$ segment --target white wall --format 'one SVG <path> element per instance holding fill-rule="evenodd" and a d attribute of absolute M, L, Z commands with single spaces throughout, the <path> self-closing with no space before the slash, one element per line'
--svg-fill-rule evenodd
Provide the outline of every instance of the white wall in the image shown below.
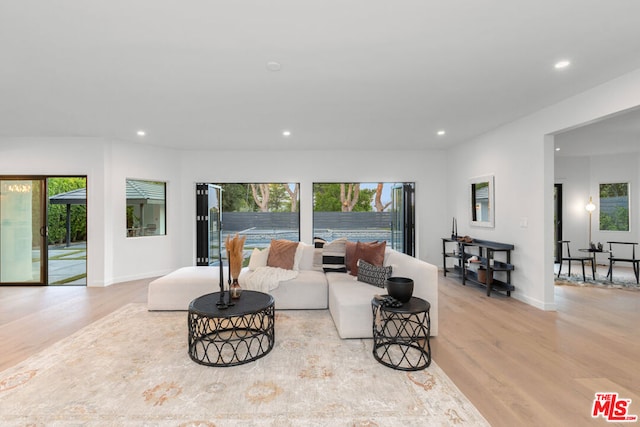
<path fill-rule="evenodd" d="M 449 150 L 448 159 L 449 164 L 464 165 L 464 169 L 457 168 L 455 173 L 450 174 L 447 184 L 449 199 L 449 214 L 459 218 L 459 233 L 466 233 L 482 239 L 511 243 L 516 245 L 512 260 L 516 267 L 511 280 L 517 289 L 511 295 L 541 309 L 555 310 L 553 286 L 553 195 L 554 173 L 554 145 L 553 134 L 640 105 L 640 69 L 628 74 L 490 132 Z M 495 172 L 496 226 L 492 230 L 461 228 L 467 217 L 467 178 Z"/>
<path fill-rule="evenodd" d="M 171 202 L 168 207 L 168 228 L 175 231 L 166 235 L 141 238 L 126 238 L 126 213 L 125 178 L 155 179 L 168 181 L 168 199 L 179 198 L 179 170 L 175 163 L 175 152 L 146 146 L 131 146 L 98 139 L 82 138 L 51 138 L 47 139 L 29 138 L 0 139 L 0 175 L 59 175 L 64 176 L 87 175 L 87 286 L 103 286 L 118 282 L 162 274 L 170 271 L 176 263 L 175 259 L 180 250 L 177 244 L 179 237 L 177 230 L 182 219 L 180 204 Z"/>

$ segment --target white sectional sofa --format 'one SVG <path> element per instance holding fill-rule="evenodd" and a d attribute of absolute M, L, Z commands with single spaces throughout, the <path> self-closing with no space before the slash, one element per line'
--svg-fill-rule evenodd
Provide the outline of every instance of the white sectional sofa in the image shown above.
<path fill-rule="evenodd" d="M 371 301 L 375 294 L 387 294 L 385 289 L 366 283 L 358 281 L 356 277 L 348 273 L 325 272 L 313 264 L 315 248 L 311 245 L 300 242 L 301 257 L 297 265 L 298 271 L 297 277 L 278 283 L 277 287 L 269 291 L 275 300 L 276 310 L 295 309 L 328 309 L 341 338 L 372 338 L 372 319 Z M 151 282 L 149 286 L 148 310 L 187 310 L 189 302 L 201 295 L 219 290 L 219 271 L 217 267 L 185 267 Z M 391 249 L 387 248 L 384 257 L 384 266 L 392 266 L 392 275 L 411 278 L 414 282 L 414 295 L 430 302 L 431 336 L 438 335 L 438 275 L 436 266 Z M 253 271 L 245 266 L 239 278 L 240 285 L 246 283 Z"/>

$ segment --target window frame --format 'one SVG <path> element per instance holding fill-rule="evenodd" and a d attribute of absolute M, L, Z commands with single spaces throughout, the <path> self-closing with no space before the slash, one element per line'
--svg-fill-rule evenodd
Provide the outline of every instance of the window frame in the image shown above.
<path fill-rule="evenodd" d="M 167 191 L 168 184 L 166 181 L 149 179 L 133 178 L 125 178 L 125 202 L 126 210 L 125 220 L 126 238 L 167 236 L 167 208 L 168 204 Z M 150 218 L 144 206 L 152 206 L 152 215 Z M 162 190 L 153 187 L 157 185 L 162 187 Z M 137 201 L 136 205 L 129 201 Z M 157 197 L 161 194 L 161 198 Z"/>
<path fill-rule="evenodd" d="M 600 183 L 598 188 L 599 200 L 599 231 L 610 232 L 631 232 L 631 187 L 630 182 L 626 182 L 618 182 Z M 624 185 L 626 189 L 626 194 L 616 197 L 626 197 L 626 204 L 625 208 L 620 205 L 613 208 L 606 206 L 608 203 L 604 200 L 608 199 L 612 199 L 615 197 L 603 197 L 603 189 L 606 193 L 608 187 Z M 626 225 L 622 228 L 617 228 L 621 223 L 620 219 L 616 219 L 616 216 L 621 214 L 624 216 L 626 212 Z M 622 213 L 612 212 L 607 212 L 613 209 L 617 210 L 618 207 L 623 209 Z M 610 224 L 617 227 L 615 228 L 611 228 L 607 227 Z"/>

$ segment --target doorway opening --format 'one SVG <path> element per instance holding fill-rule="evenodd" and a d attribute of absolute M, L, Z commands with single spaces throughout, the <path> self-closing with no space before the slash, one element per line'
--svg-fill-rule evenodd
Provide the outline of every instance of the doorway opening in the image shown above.
<path fill-rule="evenodd" d="M 0 285 L 87 285 L 87 241 L 86 176 L 0 176 Z"/>

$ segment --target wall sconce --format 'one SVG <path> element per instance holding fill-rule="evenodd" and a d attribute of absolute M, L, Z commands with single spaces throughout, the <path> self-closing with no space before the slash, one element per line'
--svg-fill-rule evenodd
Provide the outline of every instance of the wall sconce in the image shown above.
<path fill-rule="evenodd" d="M 589 244 L 593 243 L 592 242 L 592 234 L 591 236 L 592 228 L 592 214 L 596 207 L 592 200 L 592 197 L 590 196 L 588 204 L 585 207 L 589 214 Z"/>

